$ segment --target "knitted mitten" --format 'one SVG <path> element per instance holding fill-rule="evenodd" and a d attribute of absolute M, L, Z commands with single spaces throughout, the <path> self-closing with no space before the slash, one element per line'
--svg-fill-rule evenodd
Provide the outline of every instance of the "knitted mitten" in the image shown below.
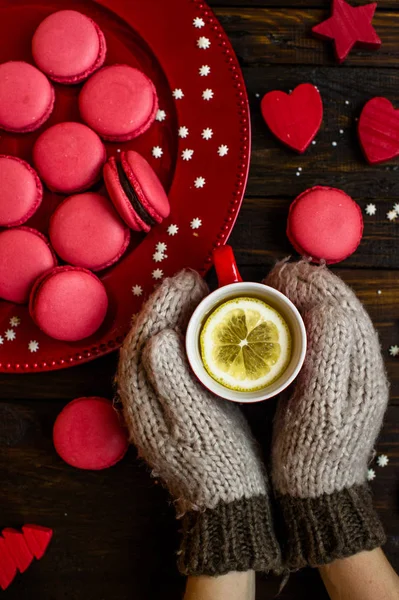
<path fill-rule="evenodd" d="M 186 270 L 171 279 L 166 279 L 150 298 L 136 319 L 121 351 L 117 379 L 119 392 L 132 442 L 137 446 L 140 454 L 152 467 L 154 475 L 162 478 L 175 500 L 178 516 L 182 516 L 183 532 L 178 562 L 181 573 L 191 575 L 218 575 L 234 570 L 279 570 L 280 552 L 273 532 L 266 475 L 245 420 L 236 405 L 216 398 L 202 387 L 191 373 L 187 364 L 181 336 L 195 307 L 207 293 L 207 286 L 196 272 Z"/>
<path fill-rule="evenodd" d="M 315 566 L 380 546 L 384 541 L 383 529 L 373 508 L 371 497 L 366 481 L 368 465 L 388 401 L 388 386 L 377 334 L 366 311 L 353 292 L 337 277 L 324 267 L 314 267 L 303 261 L 295 264 L 281 263 L 276 266 L 265 282 L 288 296 L 299 309 L 304 319 L 308 336 L 308 351 L 304 366 L 297 380 L 295 391 L 289 399 L 280 401 L 275 419 L 272 456 L 273 462 L 273 484 L 281 505 L 287 532 L 286 560 L 288 568 L 297 569 L 307 564 Z"/>

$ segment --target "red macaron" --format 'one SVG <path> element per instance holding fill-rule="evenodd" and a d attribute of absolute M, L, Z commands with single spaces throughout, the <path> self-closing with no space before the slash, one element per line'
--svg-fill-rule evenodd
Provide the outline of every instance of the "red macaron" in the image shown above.
<path fill-rule="evenodd" d="M 0 64 L 0 128 L 10 132 L 23 133 L 34 131 L 47 121 L 52 112 L 55 99 L 54 89 L 45 75 L 35 67 L 25 62 L 19 61 L 10 61 Z"/>
<path fill-rule="evenodd" d="M 158 101 L 155 87 L 152 81 L 138 69 L 125 65 L 114 65 L 103 68 L 92 76 L 84 85 L 79 97 L 79 106 L 82 119 L 104 139 L 110 141 L 128 141 L 144 133 L 151 125 L 155 119 L 158 107 Z"/>
<path fill-rule="evenodd" d="M 35 170 L 26 162 L 14 156 L 0 155 L 0 226 L 8 227 L 19 226 L 26 222 L 36 211 L 41 203 L 43 195 L 43 186 Z"/>
<path fill-rule="evenodd" d="M 324 262 L 331 264 L 339 262 L 347 258 L 356 250 L 360 243 L 363 231 L 363 221 L 361 209 L 357 203 L 343 191 L 335 188 L 317 186 L 307 190 L 298 196 L 291 205 L 288 218 L 287 233 L 289 240 L 299 254 L 310 258 L 314 262 Z"/>
<path fill-rule="evenodd" d="M 30 296 L 29 309 L 32 319 L 41 330 L 49 336 L 59 340 L 73 342 L 89 337 L 97 331 L 103 322 L 107 312 L 108 304 L 108 298 L 104 285 L 95 275 L 86 269 L 68 266 L 60 266 L 45 274 L 36 281 Z"/>
<path fill-rule="evenodd" d="M 51 218 L 49 232 L 50 240 L 55 251 L 65 262 L 95 271 L 99 271 L 108 267 L 117 262 L 127 249 L 130 239 L 130 230 L 120 218 L 111 202 L 103 196 L 96 193 L 87 192 L 66 198 L 57 208 Z"/>
<path fill-rule="evenodd" d="M 96 133 L 84 124 L 73 122 L 64 122 L 55 125 L 43 132 L 37 139 L 33 149 L 33 160 L 38 173 L 50 190 L 68 194 L 86 190 L 99 180 L 106 157 L 105 147 Z"/>
<path fill-rule="evenodd" d="M 51 14 L 43 20 L 35 32 L 32 42 L 32 53 L 37 66 L 53 81 L 64 84 L 76 84 L 86 79 L 104 64 L 106 56 L 106 42 L 102 31 L 94 21 L 82 13 L 72 10 L 63 10 Z"/>
<path fill-rule="evenodd" d="M 53 442 L 58 455 L 68 464 L 77 468 L 89 470 L 101 470 L 112 466 L 122 459 L 128 448 L 127 429 L 122 425 L 121 418 L 109 400 L 99 397 L 82 397 L 72 401 L 63 409 L 56 419 L 53 430 Z"/>
<path fill-rule="evenodd" d="M 47 240 L 39 231 L 26 227 L 8 229 L 0 232 L 0 298 L 13 302 L 22 304 L 28 302 L 30 292 L 36 280 L 44 273 L 55 267 L 57 263 L 56 258 Z"/>
<path fill-rule="evenodd" d="M 157 175 L 150 165 L 141 155 L 134 151 L 123 151 L 120 155 L 120 161 L 112 156 L 105 165 L 103 170 L 105 183 L 109 194 L 117 210 L 128 226 L 133 230 L 147 232 L 157 223 L 161 223 L 170 213 L 170 207 L 167 195 Z"/>

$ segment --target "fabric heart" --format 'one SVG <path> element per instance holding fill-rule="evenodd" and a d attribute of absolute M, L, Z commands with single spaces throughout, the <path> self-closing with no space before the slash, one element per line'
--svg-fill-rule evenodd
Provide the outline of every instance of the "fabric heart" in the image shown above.
<path fill-rule="evenodd" d="M 263 98 L 261 104 L 261 109 L 264 120 L 274 135 L 285 144 L 298 152 L 303 153 L 315 137 L 321 125 L 323 114 L 323 105 L 320 93 L 313 84 L 304 83 L 295 88 L 291 94 L 287 94 L 281 91 L 273 91 L 266 94 Z"/>
<path fill-rule="evenodd" d="M 392 104 L 388 99 L 381 97 L 376 97 L 369 101 L 364 107 L 361 114 L 358 125 L 358 131 L 360 142 L 367 160 L 371 164 L 375 164 L 384 162 L 399 156 L 399 110 L 395 110 Z"/>

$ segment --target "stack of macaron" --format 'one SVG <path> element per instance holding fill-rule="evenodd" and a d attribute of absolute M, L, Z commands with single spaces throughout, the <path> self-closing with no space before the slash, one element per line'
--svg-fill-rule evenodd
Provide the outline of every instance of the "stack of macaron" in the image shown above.
<path fill-rule="evenodd" d="M 143 134 L 154 122 L 158 106 L 157 94 L 153 82 L 141 71 L 128 65 L 118 64 L 103 67 L 107 52 L 106 39 L 99 26 L 87 16 L 74 10 L 63 10 L 51 14 L 40 23 L 33 36 L 32 55 L 37 67 L 22 61 L 10 61 L 0 65 L 0 129 L 13 133 L 28 133 L 38 129 L 50 118 L 56 99 L 54 84 L 68 85 L 84 83 L 79 95 L 79 109 L 82 122 L 62 122 L 45 129 L 36 140 L 32 154 L 34 168 L 17 156 L 0 155 L 0 264 L 0 299 L 18 303 L 28 303 L 33 320 L 48 336 L 65 341 L 77 341 L 92 335 L 101 326 L 107 313 L 108 299 L 104 285 L 94 273 L 110 267 L 120 259 L 130 245 L 130 230 L 146 232 L 169 215 L 170 209 L 166 193 L 156 174 L 144 157 L 134 151 L 123 151 L 108 160 L 104 142 L 125 142 Z M 44 196 L 43 184 L 53 192 L 65 195 L 50 219 L 49 241 L 41 232 L 25 225 L 39 207 Z M 109 196 L 90 190 L 103 176 Z"/>

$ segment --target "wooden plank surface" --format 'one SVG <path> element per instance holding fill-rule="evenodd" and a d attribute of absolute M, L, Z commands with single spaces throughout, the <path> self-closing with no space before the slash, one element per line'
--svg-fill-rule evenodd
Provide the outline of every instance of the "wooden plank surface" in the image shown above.
<path fill-rule="evenodd" d="M 252 112 L 253 141 L 252 164 L 245 202 L 231 238 L 244 279 L 261 281 L 275 262 L 292 252 L 285 235 L 287 213 L 291 200 L 306 188 L 318 184 L 337 186 L 352 194 L 363 209 L 369 201 L 377 205 L 376 217 L 365 217 L 365 234 L 358 252 L 333 270 L 355 289 L 377 327 L 391 385 L 391 403 L 376 450 L 390 456 L 389 467 L 382 469 L 374 466 L 378 476 L 372 484 L 376 506 L 388 533 L 387 553 L 395 568 L 399 569 L 398 467 L 399 463 L 399 360 L 389 356 L 389 346 L 399 343 L 399 223 L 388 223 L 386 213 L 399 198 L 399 161 L 371 168 L 364 160 L 356 136 L 356 121 L 365 102 L 375 95 L 385 95 L 399 108 L 399 7 L 396 0 L 379 0 L 374 24 L 384 43 L 379 52 L 355 51 L 341 68 L 335 63 L 331 46 L 308 35 L 312 26 L 329 15 L 329 0 L 216 0 L 210 1 L 231 39 L 244 71 Z M 178 544 L 178 528 L 166 491 L 152 478 L 132 447 L 123 461 L 108 471 L 93 473 L 74 470 L 59 459 L 52 446 L 52 424 L 65 403 L 81 395 L 114 395 L 113 379 L 117 358 L 115 354 L 77 368 L 41 375 L 6 375 L 0 377 L 0 528 L 34 521 L 54 528 L 54 539 L 45 558 L 18 577 L 4 596 L 12 600 L 128 600 L 179 599 L 185 581 L 176 572 L 174 555 Z M 289 90 L 306 80 L 318 86 L 324 100 L 324 121 L 316 143 L 302 157 L 282 147 L 267 130 L 260 113 L 260 98 L 271 89 Z M 283 600 L 328 600 L 317 573 L 309 569 L 293 575 L 279 597 Z M 245 408 L 259 441 L 268 446 L 275 401 Z M 267 600 L 277 593 L 280 581 L 259 575 L 257 600 Z M 214 272 L 207 277 L 212 288 L 216 284 Z"/>

